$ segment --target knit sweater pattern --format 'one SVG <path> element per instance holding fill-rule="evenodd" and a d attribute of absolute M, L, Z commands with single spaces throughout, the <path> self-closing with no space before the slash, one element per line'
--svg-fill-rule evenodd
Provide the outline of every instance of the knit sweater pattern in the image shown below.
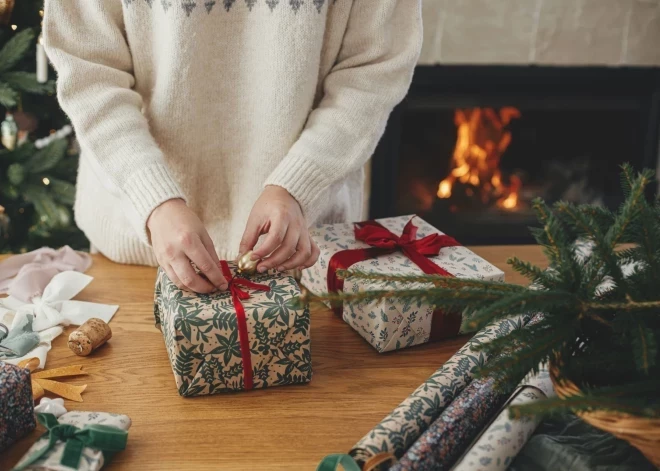
<path fill-rule="evenodd" d="M 422 44 L 421 0 L 46 0 L 43 29 L 45 50 L 58 75 L 57 92 L 61 106 L 72 121 L 81 150 L 75 208 L 75 221 L 98 250 L 115 262 L 152 265 L 157 263 L 148 239 L 146 223 L 153 209 L 169 199 L 183 198 L 204 223 L 221 258 L 234 259 L 251 209 L 266 184 L 282 186 L 299 202 L 308 223 L 357 221 L 362 217 L 363 169 L 384 131 L 389 113 L 406 95 Z"/>

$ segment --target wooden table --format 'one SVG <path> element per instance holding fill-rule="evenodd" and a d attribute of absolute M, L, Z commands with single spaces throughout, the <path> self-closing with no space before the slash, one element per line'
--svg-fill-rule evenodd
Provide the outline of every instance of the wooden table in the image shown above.
<path fill-rule="evenodd" d="M 132 419 L 128 447 L 108 466 L 107 470 L 314 470 L 322 457 L 329 453 L 346 452 L 466 342 L 465 337 L 380 355 L 350 327 L 327 310 L 312 311 L 312 333 L 313 381 L 308 385 L 279 387 L 266 390 L 185 399 L 178 395 L 161 333 L 153 325 L 153 290 L 156 270 L 152 268 L 117 265 L 100 256 L 95 256 L 93 266 L 88 273 L 96 278 L 77 299 L 121 305 L 112 322 L 113 339 L 89 357 L 75 357 L 65 345 L 70 329 L 54 341 L 46 367 L 51 368 L 82 363 L 89 376 L 69 379 L 74 384 L 88 384 L 83 403 L 65 402 L 69 410 L 107 411 L 128 414 Z M 522 283 L 524 279 L 509 269 L 505 259 L 514 255 L 540 265 L 546 264 L 540 248 L 534 246 L 474 247 L 475 252 L 506 271 L 508 281 Z M 0 470 L 10 469 L 43 431 L 40 427 L 0 456 Z"/>

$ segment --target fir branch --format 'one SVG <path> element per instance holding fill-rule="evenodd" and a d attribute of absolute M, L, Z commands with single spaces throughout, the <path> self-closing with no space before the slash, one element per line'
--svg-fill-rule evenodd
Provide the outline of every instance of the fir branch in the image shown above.
<path fill-rule="evenodd" d="M 14 89 L 28 93 L 39 94 L 53 93 L 55 90 L 55 82 L 51 80 L 41 84 L 37 79 L 35 74 L 23 71 L 13 71 L 11 72 L 6 72 L 0 76 L 0 82 L 4 82 Z"/>
<path fill-rule="evenodd" d="M 32 29 L 25 29 L 15 35 L 5 43 L 4 47 L 0 51 L 0 73 L 12 69 L 25 55 L 31 46 L 35 38 L 35 31 Z"/>
<path fill-rule="evenodd" d="M 630 312 L 637 311 L 635 312 L 660 309 L 660 301 L 644 301 L 638 302 L 628 298 L 628 302 L 600 302 L 596 301 L 588 302 L 582 302 L 581 305 L 584 314 L 587 315 L 592 311 L 626 311 Z"/>
<path fill-rule="evenodd" d="M 555 274 L 549 270 L 545 270 L 533 265 L 529 262 L 523 261 L 516 257 L 512 257 L 507 260 L 507 263 L 517 272 L 529 279 L 532 284 L 541 286 L 547 289 L 557 289 L 558 281 Z"/>
<path fill-rule="evenodd" d="M 418 283 L 433 284 L 438 287 L 453 288 L 480 288 L 497 291 L 515 292 L 519 292 L 527 290 L 523 286 L 497 282 L 474 279 L 447 277 L 439 275 L 394 275 L 350 270 L 340 270 L 336 273 L 340 278 L 345 279 L 351 278 L 365 280 L 370 280 L 384 282 L 394 282 L 410 284 Z"/>
<path fill-rule="evenodd" d="M 505 297 L 499 300 L 495 301 L 489 306 L 478 311 L 470 322 L 470 328 L 480 328 L 491 321 L 503 316 L 511 315 L 511 313 L 528 312 L 544 312 L 550 310 L 563 309 L 568 310 L 571 308 L 579 305 L 579 303 L 572 293 L 564 291 L 534 290 L 527 290 L 527 291 Z"/>
<path fill-rule="evenodd" d="M 658 352 L 656 339 L 653 331 L 640 319 L 635 322 L 636 325 L 631 333 L 631 341 L 637 370 L 647 375 L 649 374 L 649 370 L 655 366 Z"/>
<path fill-rule="evenodd" d="M 518 419 L 522 417 L 528 417 L 552 415 L 567 412 L 586 412 L 596 410 L 605 410 L 615 412 L 620 412 L 642 417 L 654 418 L 658 416 L 658 412 L 651 408 L 638 404 L 639 401 L 624 401 L 620 399 L 606 396 L 598 396 L 591 395 L 587 396 L 573 396 L 565 398 L 554 398 L 536 402 L 509 407 L 509 417 L 513 419 Z"/>
<path fill-rule="evenodd" d="M 6 108 L 12 108 L 17 105 L 18 97 L 19 96 L 17 92 L 7 84 L 0 82 L 0 104 Z"/>

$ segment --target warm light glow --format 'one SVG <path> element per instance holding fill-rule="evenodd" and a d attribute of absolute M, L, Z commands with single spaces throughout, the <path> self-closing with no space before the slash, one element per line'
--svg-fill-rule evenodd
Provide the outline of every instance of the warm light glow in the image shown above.
<path fill-rule="evenodd" d="M 15 31 L 17 29 L 17 25 L 13 24 L 15 25 L 11 25 L 11 29 Z"/>
<path fill-rule="evenodd" d="M 438 192 L 437 194 L 439 198 L 449 198 L 451 195 L 452 182 L 448 180 L 444 180 L 440 183 L 439 187 Z"/>
<path fill-rule="evenodd" d="M 497 206 L 506 209 L 515 209 L 518 205 L 518 192 L 521 186 L 520 178 L 511 175 L 508 185 L 504 182 L 499 167 L 501 157 L 511 142 L 511 132 L 505 129 L 512 119 L 520 117 L 520 111 L 512 107 L 506 107 L 497 111 L 491 108 L 458 109 L 455 113 L 455 123 L 457 127 L 457 139 L 452 158 L 452 167 L 448 177 L 439 183 L 437 196 L 444 199 L 450 198 L 455 185 L 459 183 L 469 187 L 464 190 L 466 195 L 470 196 L 478 194 L 482 202 L 497 201 Z"/>
<path fill-rule="evenodd" d="M 50 180 L 46 177 L 45 176 L 42 180 L 42 182 L 45 184 L 43 185 L 48 185 L 50 184 Z"/>

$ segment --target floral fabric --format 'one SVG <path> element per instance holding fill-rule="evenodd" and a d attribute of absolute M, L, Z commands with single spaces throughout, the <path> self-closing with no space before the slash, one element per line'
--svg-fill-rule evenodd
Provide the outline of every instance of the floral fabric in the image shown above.
<path fill-rule="evenodd" d="M 29 370 L 0 361 L 0 451 L 6 449 L 16 441 L 32 431 L 36 426 L 30 376 Z"/>
<path fill-rule="evenodd" d="M 434 308 L 426 303 L 403 302 L 392 300 L 344 304 L 343 319 L 380 352 L 396 350 L 429 342 Z M 343 250 L 367 248 L 367 244 L 355 239 L 353 224 L 336 224 L 332 225 L 317 225 L 311 229 L 311 234 L 321 252 L 318 264 L 303 272 L 301 283 L 315 294 L 327 292 L 327 273 L 329 261 L 334 254 Z M 504 281 L 504 273 L 466 248 L 459 246 L 442 248 L 438 256 L 430 257 L 430 260 L 457 277 L 499 281 Z M 350 268 L 359 271 L 398 275 L 423 275 L 423 271 L 402 253 L 396 252 L 357 263 Z M 402 287 L 401 283 L 364 280 L 353 280 L 349 278 L 344 283 L 344 292 L 352 292 Z M 376 220 L 398 236 L 412 216 L 404 216 Z M 417 216 L 412 222 L 418 227 L 418 239 L 434 233 L 443 234 Z M 470 332 L 468 325 L 469 318 L 464 314 L 459 334 Z"/>
<path fill-rule="evenodd" d="M 157 324 L 161 328 L 179 392 L 182 396 L 193 396 L 213 394 L 244 389 L 243 365 L 236 314 L 230 294 L 226 292 L 207 295 L 200 295 L 182 290 L 172 283 L 162 269 L 158 273 L 155 296 L 155 315 Z M 310 317 L 308 308 L 296 308 L 289 302 L 300 294 L 300 289 L 293 277 L 285 274 L 266 274 L 251 278 L 255 283 L 264 284 L 270 287 L 270 292 L 247 290 L 251 297 L 243 302 L 247 324 L 253 376 L 253 388 L 310 382 L 312 374 L 309 325 Z"/>
<path fill-rule="evenodd" d="M 86 425 L 99 424 L 116 427 L 127 431 L 132 424 L 129 416 L 103 412 L 93 412 L 73 411 L 64 414 L 58 418 L 58 423 L 73 425 L 81 429 Z M 43 471 L 71 471 L 71 468 L 62 465 L 61 462 L 65 447 L 65 443 L 60 441 L 45 456 L 29 466 L 26 470 Z M 94 448 L 84 447 L 77 471 L 98 471 L 104 466 L 104 460 L 102 452 Z M 48 444 L 48 438 L 41 438 L 32 446 L 19 462 L 18 466 L 36 452 Z"/>

